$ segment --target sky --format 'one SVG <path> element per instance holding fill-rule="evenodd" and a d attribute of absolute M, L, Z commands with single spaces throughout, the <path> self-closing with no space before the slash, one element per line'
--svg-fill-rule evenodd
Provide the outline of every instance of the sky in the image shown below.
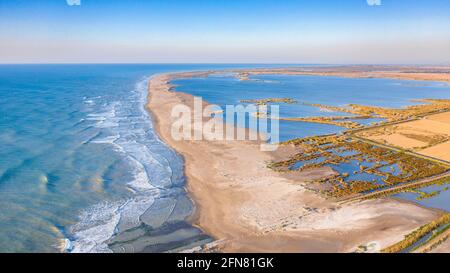
<path fill-rule="evenodd" d="M 331 64 L 450 64 L 450 0 L 0 0 L 0 63 L 288 63 Z M 80 5 L 67 4 L 78 1 Z"/>

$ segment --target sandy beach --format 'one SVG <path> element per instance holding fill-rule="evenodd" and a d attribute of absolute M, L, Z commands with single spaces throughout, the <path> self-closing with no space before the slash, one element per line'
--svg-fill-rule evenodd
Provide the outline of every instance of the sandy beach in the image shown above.
<path fill-rule="evenodd" d="M 328 66 L 292 68 L 281 68 L 259 69 L 249 69 L 241 70 L 241 72 L 249 75 L 274 74 L 297 75 L 322 76 L 331 76 L 349 78 L 383 78 L 404 80 L 429 81 L 448 83 L 450 82 L 450 67 L 446 66 L 438 66 L 434 67 L 424 66 L 383 66 L 361 65 L 359 66 Z"/>
<path fill-rule="evenodd" d="M 360 246 L 375 242 L 376 251 L 403 239 L 404 235 L 423 225 L 439 216 L 440 212 L 393 199 L 379 199 L 344 205 L 338 205 L 305 188 L 305 182 L 312 178 L 321 178 L 333 174 L 333 169 L 325 168 L 300 173 L 293 177 L 284 176 L 267 168 L 266 163 L 276 157 L 278 152 L 264 152 L 260 151 L 258 142 L 241 141 L 177 141 L 171 135 L 171 110 L 175 105 L 182 104 L 193 107 L 193 99 L 191 95 L 172 91 L 169 81 L 174 77 L 191 77 L 194 73 L 162 74 L 153 77 L 149 84 L 149 102 L 147 106 L 153 116 L 156 130 L 163 140 L 185 158 L 185 173 L 188 179 L 187 188 L 196 206 L 196 212 L 191 221 L 217 240 L 225 239 L 221 251 L 230 252 L 352 252 Z"/>

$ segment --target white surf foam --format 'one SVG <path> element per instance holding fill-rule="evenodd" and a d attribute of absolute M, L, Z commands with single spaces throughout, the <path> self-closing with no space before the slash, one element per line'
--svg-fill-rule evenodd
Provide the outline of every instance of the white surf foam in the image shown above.
<path fill-rule="evenodd" d="M 128 199 L 114 202 L 110 201 L 95 205 L 81 213 L 79 222 L 71 228 L 71 239 L 67 244 L 67 252 L 111 252 L 106 242 L 116 234 L 118 230 L 125 230 L 140 225 L 139 219 L 152 205 L 161 193 L 161 187 L 167 189 L 171 188 L 173 172 L 171 165 L 177 163 L 166 158 L 163 153 L 174 153 L 154 134 L 149 116 L 144 107 L 147 99 L 147 87 L 148 79 L 144 79 L 136 84 L 134 91 L 120 102 L 116 101 L 104 107 L 103 111 L 89 114 L 86 120 L 94 122 L 94 126 L 102 131 L 102 138 L 92 139 L 90 143 L 113 145 L 114 149 L 122 154 L 132 168 L 133 179 L 126 183 L 132 190 L 134 196 Z"/>
<path fill-rule="evenodd" d="M 107 246 L 106 242 L 114 233 L 116 227 L 120 219 L 119 209 L 122 204 L 118 203 L 106 203 L 106 202 L 94 206 L 89 209 L 82 212 L 79 223 L 73 226 L 71 232 L 73 235 L 73 239 L 70 244 L 71 248 L 67 251 L 74 253 L 99 253 L 112 252 Z"/>

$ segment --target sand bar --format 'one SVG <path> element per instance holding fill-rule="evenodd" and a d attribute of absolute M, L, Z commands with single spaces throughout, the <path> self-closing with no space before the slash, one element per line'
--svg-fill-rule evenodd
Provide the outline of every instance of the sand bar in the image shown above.
<path fill-rule="evenodd" d="M 382 249 L 402 239 L 404 235 L 438 217 L 440 212 L 428 209 L 406 202 L 390 199 L 381 199 L 346 205 L 339 205 L 324 199 L 315 193 L 306 189 L 303 184 L 306 180 L 330 175 L 334 172 L 329 167 L 300 174 L 294 177 L 286 177 L 267 168 L 265 163 L 276 157 L 276 153 L 261 152 L 258 143 L 246 141 L 177 141 L 172 138 L 171 133 L 172 120 L 170 114 L 173 107 L 181 103 L 193 107 L 193 96 L 172 91 L 169 82 L 172 77 L 191 77 L 196 73 L 158 75 L 152 78 L 149 85 L 149 101 L 148 108 L 154 117 L 155 127 L 161 138 L 185 158 L 185 171 L 188 181 L 187 188 L 196 205 L 196 215 L 192 218 L 193 223 L 218 240 L 225 239 L 227 243 L 221 249 L 226 252 L 347 252 L 356 250 L 358 246 L 374 242 Z"/>

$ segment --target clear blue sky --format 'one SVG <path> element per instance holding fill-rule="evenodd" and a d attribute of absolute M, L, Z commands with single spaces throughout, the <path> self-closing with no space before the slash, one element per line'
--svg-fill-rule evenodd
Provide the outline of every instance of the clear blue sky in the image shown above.
<path fill-rule="evenodd" d="M 381 6 L 369 6 L 366 0 L 161 0 L 81 0 L 81 6 L 69 6 L 65 0 L 0 0 L 0 63 L 119 62 L 196 62 L 322 63 L 450 63 L 450 0 L 381 0 Z"/>

